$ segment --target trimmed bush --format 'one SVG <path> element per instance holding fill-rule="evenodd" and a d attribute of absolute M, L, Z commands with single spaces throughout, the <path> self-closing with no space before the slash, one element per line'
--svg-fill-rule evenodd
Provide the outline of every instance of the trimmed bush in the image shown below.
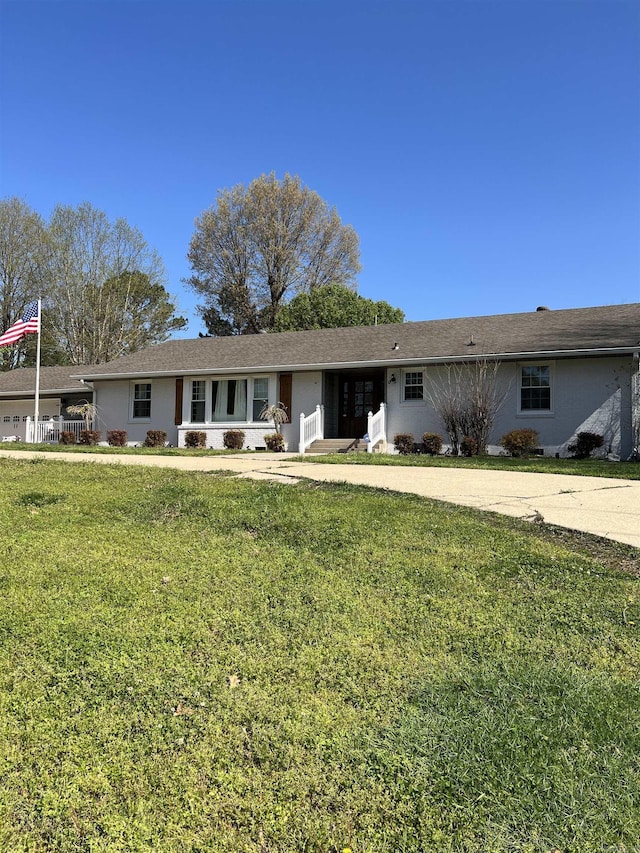
<path fill-rule="evenodd" d="M 425 453 L 434 456 L 440 454 L 442 447 L 442 439 L 440 435 L 431 433 L 423 433 L 422 439 Z"/>
<path fill-rule="evenodd" d="M 94 446 L 98 444 L 100 440 L 101 436 L 101 432 L 94 430 L 81 430 L 79 437 L 79 444 L 84 445 Z"/>
<path fill-rule="evenodd" d="M 106 435 L 108 445 L 115 447 L 123 447 L 127 446 L 128 435 L 126 430 L 109 430 Z"/>
<path fill-rule="evenodd" d="M 227 430 L 223 435 L 223 444 L 225 448 L 235 450 L 240 450 L 243 448 L 245 439 L 245 432 L 241 430 L 234 430 Z"/>
<path fill-rule="evenodd" d="M 577 434 L 575 442 L 568 446 L 569 452 L 573 454 L 574 458 L 581 459 L 585 459 L 589 457 L 593 451 L 603 446 L 604 442 L 604 438 L 602 435 L 586 431 Z"/>
<path fill-rule="evenodd" d="M 401 433 L 394 436 L 394 446 L 400 455 L 409 455 L 413 453 L 415 444 L 413 435 Z"/>
<path fill-rule="evenodd" d="M 206 433 L 203 431 L 187 431 L 185 434 L 185 447 L 190 448 L 206 448 Z"/>
<path fill-rule="evenodd" d="M 165 431 L 159 430 L 149 430 L 143 443 L 143 447 L 164 447 L 166 443 L 167 435 Z"/>
<path fill-rule="evenodd" d="M 526 457 L 533 454 L 538 444 L 538 434 L 536 430 L 532 429 L 516 429 L 502 436 L 500 440 L 500 445 L 513 457 Z"/>
<path fill-rule="evenodd" d="M 285 448 L 285 443 L 283 435 L 279 433 L 273 433 L 264 435 L 265 444 L 268 450 L 274 452 L 284 452 Z"/>
<path fill-rule="evenodd" d="M 71 431 L 61 431 L 59 437 L 59 444 L 66 445 L 72 445 L 76 444 L 76 437 L 75 432 Z"/>
<path fill-rule="evenodd" d="M 476 439 L 470 436 L 464 436 L 460 444 L 460 452 L 462 456 L 468 457 L 477 456 L 479 451 L 478 443 Z"/>

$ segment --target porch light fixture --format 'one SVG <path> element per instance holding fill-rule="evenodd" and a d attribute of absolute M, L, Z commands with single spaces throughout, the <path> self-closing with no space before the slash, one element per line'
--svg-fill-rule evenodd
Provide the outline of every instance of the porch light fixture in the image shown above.
<path fill-rule="evenodd" d="M 392 348 L 394 350 L 398 350 L 399 348 L 399 344 L 396 342 L 395 342 Z"/>
<path fill-rule="evenodd" d="M 396 378 L 395 373 L 392 373 L 389 380 L 389 384 L 393 384 L 396 383 Z"/>

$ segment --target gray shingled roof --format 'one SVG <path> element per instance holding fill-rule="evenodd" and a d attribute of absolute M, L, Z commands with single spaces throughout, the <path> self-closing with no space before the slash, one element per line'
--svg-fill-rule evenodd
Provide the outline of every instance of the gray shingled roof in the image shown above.
<path fill-rule="evenodd" d="M 86 394 L 87 388 L 77 379 L 72 379 L 71 375 L 76 373 L 82 368 L 70 366 L 62 367 L 41 367 L 40 374 L 40 393 L 75 393 L 84 391 Z M 35 395 L 35 368 L 21 368 L 0 374 L 0 397 L 18 394 Z"/>
<path fill-rule="evenodd" d="M 231 337 L 172 340 L 105 364 L 76 369 L 76 376 L 93 377 L 197 373 L 269 369 L 278 370 L 322 366 L 377 364 L 397 364 L 498 354 L 508 357 L 523 354 L 601 351 L 610 349 L 630 351 L 640 345 L 640 303 L 623 305 L 554 311 L 542 310 L 526 313 L 393 324 L 374 327 L 356 327 Z"/>

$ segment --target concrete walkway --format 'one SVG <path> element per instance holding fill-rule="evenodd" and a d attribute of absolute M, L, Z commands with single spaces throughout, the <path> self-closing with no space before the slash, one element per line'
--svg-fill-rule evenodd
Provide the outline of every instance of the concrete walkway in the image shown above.
<path fill-rule="evenodd" d="M 15 451 L 1 449 L 0 457 L 60 459 L 70 462 L 153 466 L 192 471 L 226 471 L 242 477 L 292 483 L 304 479 L 326 482 L 345 482 L 409 493 L 534 521 L 540 521 L 598 535 L 640 548 L 640 481 L 567 475 L 537 474 L 456 468 L 434 468 L 395 466 L 335 465 L 295 461 L 295 454 L 246 454 L 204 457 L 143 456 L 110 454 L 98 455 L 57 452 Z"/>

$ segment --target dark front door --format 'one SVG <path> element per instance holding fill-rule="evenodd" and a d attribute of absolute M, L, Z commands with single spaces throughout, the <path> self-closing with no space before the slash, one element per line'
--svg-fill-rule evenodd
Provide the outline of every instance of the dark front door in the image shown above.
<path fill-rule="evenodd" d="M 340 405 L 339 438 L 362 438 L 367 430 L 367 418 L 370 411 L 377 412 L 383 399 L 383 379 L 381 375 L 359 376 L 341 375 L 340 380 Z"/>

